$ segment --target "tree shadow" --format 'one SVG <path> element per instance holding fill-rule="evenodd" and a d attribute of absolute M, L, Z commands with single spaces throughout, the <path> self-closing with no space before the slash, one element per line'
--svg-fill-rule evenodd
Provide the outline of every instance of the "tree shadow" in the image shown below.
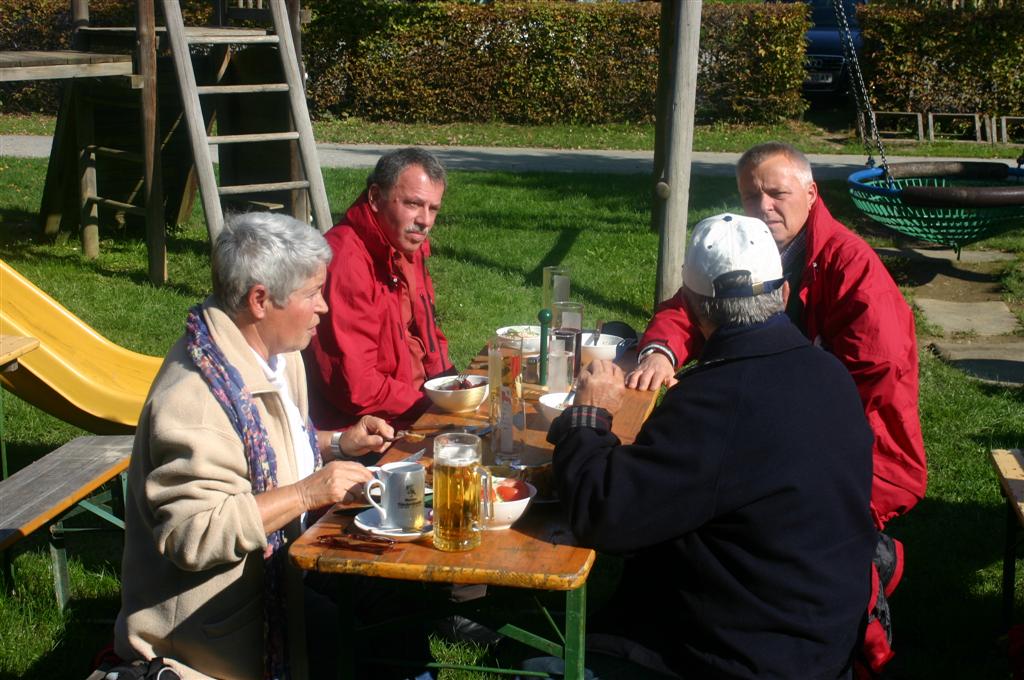
<path fill-rule="evenodd" d="M 898 285 L 914 287 L 922 286 L 931 282 L 940 275 L 968 283 L 989 284 L 996 290 L 1001 289 L 1001 266 L 997 266 L 995 272 L 977 271 L 964 264 L 941 257 L 929 256 L 905 246 L 894 248 L 880 248 L 876 250 Z M 984 263 L 989 266 L 1002 264 L 998 263 Z"/>

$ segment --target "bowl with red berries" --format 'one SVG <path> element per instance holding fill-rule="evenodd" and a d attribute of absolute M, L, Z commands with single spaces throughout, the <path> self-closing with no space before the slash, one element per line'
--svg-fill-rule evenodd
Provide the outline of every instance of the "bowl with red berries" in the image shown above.
<path fill-rule="evenodd" d="M 537 492 L 536 487 L 529 483 L 518 479 L 491 476 L 492 483 L 490 491 L 492 510 L 492 518 L 485 520 L 485 529 L 490 530 L 502 530 L 509 529 L 526 511 Z"/>

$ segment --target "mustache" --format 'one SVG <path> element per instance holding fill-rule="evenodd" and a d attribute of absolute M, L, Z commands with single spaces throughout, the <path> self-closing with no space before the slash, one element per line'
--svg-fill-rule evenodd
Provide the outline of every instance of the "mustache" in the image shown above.
<path fill-rule="evenodd" d="M 431 227 L 422 227 L 416 224 L 412 224 L 404 229 L 404 233 L 415 233 L 419 234 L 426 235 L 431 231 Z"/>

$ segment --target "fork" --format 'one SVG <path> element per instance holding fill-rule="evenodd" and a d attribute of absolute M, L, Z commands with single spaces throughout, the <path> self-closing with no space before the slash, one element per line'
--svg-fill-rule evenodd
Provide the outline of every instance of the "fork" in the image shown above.
<path fill-rule="evenodd" d="M 383 437 L 384 441 L 389 443 L 403 439 L 413 443 L 421 441 L 426 438 L 427 435 L 410 431 L 410 430 L 405 429 L 396 431 L 392 437 Z"/>

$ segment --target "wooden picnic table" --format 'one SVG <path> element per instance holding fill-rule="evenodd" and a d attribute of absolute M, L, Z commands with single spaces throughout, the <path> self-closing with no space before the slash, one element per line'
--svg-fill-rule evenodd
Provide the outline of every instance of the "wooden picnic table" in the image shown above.
<path fill-rule="evenodd" d="M 594 550 L 576 545 L 561 508 L 554 504 L 534 504 L 510 530 L 485 532 L 480 546 L 467 552 L 445 552 L 435 549 L 429 537 L 411 543 L 395 543 L 395 549 L 377 555 L 319 543 L 319 537 L 346 533 L 355 516 L 351 509 L 339 506 L 324 516 L 290 547 L 290 559 L 301 569 L 318 572 L 448 584 L 478 584 L 563 592 L 566 598 L 563 643 L 544 640 L 511 624 L 500 627 L 499 632 L 565 660 L 565 679 L 584 678 L 584 653 L 586 582 L 595 558 Z M 656 392 L 627 391 L 621 411 L 614 416 L 613 429 L 623 442 L 631 442 L 655 403 Z M 551 460 L 553 447 L 546 442 L 547 422 L 536 410 L 536 397 L 527 389 L 527 446 L 522 455 L 523 462 L 536 464 Z M 460 426 L 488 424 L 487 402 L 473 413 L 449 414 L 432 407 L 413 426 L 414 431 L 427 432 Z M 421 462 L 429 468 L 432 463 L 432 436 L 418 442 L 398 441 L 379 461 L 383 463 L 398 460 L 424 447 L 428 450 Z M 486 363 L 485 354 L 471 362 L 471 371 L 484 372 Z M 635 366 L 635 353 L 622 359 L 623 366 Z"/>
<path fill-rule="evenodd" d="M 25 354 L 39 347 L 39 340 L 33 337 L 16 335 L 0 334 L 0 373 L 13 371 L 18 369 L 18 359 Z M 5 444 L 4 423 L 3 395 L 0 393 L 0 480 L 8 478 L 8 467 Z"/>
<path fill-rule="evenodd" d="M 23 355 L 39 346 L 39 340 L 33 337 L 13 335 L 0 335 L 0 371 L 12 370 L 16 368 L 14 362 Z"/>

